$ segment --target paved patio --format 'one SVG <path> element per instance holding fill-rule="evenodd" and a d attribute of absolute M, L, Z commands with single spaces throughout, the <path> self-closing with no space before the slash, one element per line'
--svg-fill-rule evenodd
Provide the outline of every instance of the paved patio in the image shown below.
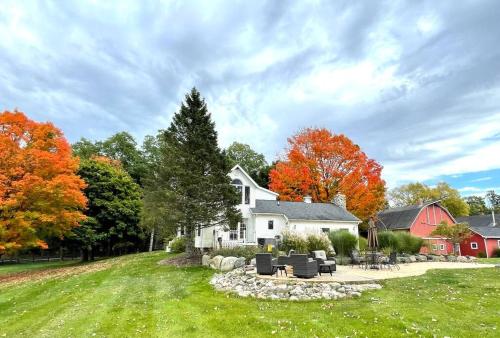
<path fill-rule="evenodd" d="M 400 264 L 400 271 L 394 268 L 390 270 L 386 268 L 379 270 L 365 269 L 358 267 L 345 266 L 337 265 L 337 270 L 331 277 L 328 273 L 324 273 L 320 276 L 309 279 L 300 279 L 292 276 L 286 277 L 285 274 L 277 276 L 257 275 L 257 278 L 268 279 L 277 281 L 298 280 L 308 282 L 336 282 L 369 283 L 386 279 L 406 277 L 422 275 L 431 269 L 460 269 L 493 268 L 496 266 L 492 264 L 466 263 L 451 262 L 418 262 L 414 263 Z"/>

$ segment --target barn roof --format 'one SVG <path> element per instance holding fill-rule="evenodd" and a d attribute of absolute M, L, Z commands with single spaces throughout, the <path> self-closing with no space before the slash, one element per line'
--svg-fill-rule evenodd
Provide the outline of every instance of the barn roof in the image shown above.
<path fill-rule="evenodd" d="M 487 215 L 478 215 L 465 217 L 461 217 L 457 218 L 457 222 L 463 222 L 468 223 L 473 231 L 477 233 L 483 237 L 491 237 L 500 238 L 500 215 L 496 213 L 495 218 L 496 226 L 492 226 L 493 220 L 492 215 L 491 214 Z"/>
<path fill-rule="evenodd" d="M 387 209 L 377 214 L 377 219 L 378 217 L 376 224 L 379 229 L 384 230 L 409 229 L 417 217 L 421 210 L 428 206 L 435 204 L 442 208 L 453 220 L 453 216 L 448 212 L 448 210 L 439 204 L 439 201 L 432 201 L 421 204 Z"/>
<path fill-rule="evenodd" d="M 341 221 L 360 222 L 360 220 L 348 211 L 332 203 L 314 203 L 296 202 L 267 200 L 256 200 L 256 206 L 251 209 L 252 213 L 259 214 L 284 214 L 288 219 L 297 220 L 306 220 Z"/>

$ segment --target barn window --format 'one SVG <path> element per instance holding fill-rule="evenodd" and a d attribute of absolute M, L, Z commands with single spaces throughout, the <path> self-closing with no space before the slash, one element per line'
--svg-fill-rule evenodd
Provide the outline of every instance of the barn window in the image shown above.
<path fill-rule="evenodd" d="M 437 250 L 437 245 L 435 244 L 432 245 L 432 250 L 435 251 Z"/>
<path fill-rule="evenodd" d="M 471 242 L 470 245 L 471 245 L 471 249 L 478 249 L 478 243 L 476 242 Z"/>
<path fill-rule="evenodd" d="M 500 247 L 500 240 L 497 241 L 498 247 L 499 249 Z"/>
<path fill-rule="evenodd" d="M 445 250 L 445 245 L 444 244 L 440 244 L 439 247 L 441 251 Z"/>

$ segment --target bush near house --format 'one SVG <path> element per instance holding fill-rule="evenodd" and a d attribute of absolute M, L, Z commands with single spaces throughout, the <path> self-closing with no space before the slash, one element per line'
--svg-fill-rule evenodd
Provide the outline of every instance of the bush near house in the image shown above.
<path fill-rule="evenodd" d="M 315 251 L 318 250 L 324 250 L 328 254 L 331 250 L 331 246 L 332 248 L 331 242 L 327 235 L 322 233 L 323 234 L 309 234 L 306 239 L 307 241 L 307 247 L 309 252 Z"/>
<path fill-rule="evenodd" d="M 493 250 L 492 257 L 500 257 L 500 248 L 497 248 Z"/>
<path fill-rule="evenodd" d="M 479 252 L 477 255 L 478 258 L 486 258 L 486 254 L 483 252 Z"/>
<path fill-rule="evenodd" d="M 394 232 L 388 231 L 383 231 L 378 234 L 379 246 L 382 250 L 388 249 L 391 251 L 398 251 L 400 243 L 399 239 Z"/>
<path fill-rule="evenodd" d="M 419 253 L 420 250 L 424 243 L 424 241 L 421 237 L 414 236 L 406 232 L 399 232 L 395 234 L 397 241 L 397 253 L 415 254 Z"/>
<path fill-rule="evenodd" d="M 174 238 L 170 244 L 170 246 L 171 252 L 176 253 L 180 253 L 185 251 L 186 243 L 186 238 L 184 237 L 176 237 L 178 238 Z"/>
<path fill-rule="evenodd" d="M 293 249 L 297 253 L 308 253 L 308 243 L 306 239 L 302 236 L 296 233 L 290 232 L 284 232 L 283 235 L 283 239 L 280 246 L 280 250 L 284 251 L 288 254 L 288 251 Z"/>
<path fill-rule="evenodd" d="M 358 240 L 359 245 L 359 249 L 361 252 L 366 251 L 368 246 L 368 242 L 366 238 L 362 237 L 359 237 Z"/>
<path fill-rule="evenodd" d="M 358 243 L 358 238 L 347 231 L 343 230 L 337 230 L 339 231 L 334 231 L 329 234 L 329 237 L 332 244 L 337 255 L 346 257 L 350 256 L 350 254 L 356 247 Z"/>

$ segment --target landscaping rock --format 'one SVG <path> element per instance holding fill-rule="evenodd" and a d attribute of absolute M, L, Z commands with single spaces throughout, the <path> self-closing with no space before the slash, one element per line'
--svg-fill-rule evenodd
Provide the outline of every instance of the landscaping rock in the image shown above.
<path fill-rule="evenodd" d="M 224 257 L 220 264 L 220 270 L 225 272 L 233 270 L 235 268 L 234 263 L 239 259 L 236 257 Z"/>
<path fill-rule="evenodd" d="M 234 263 L 234 268 L 239 268 L 245 266 L 245 261 L 246 261 L 244 257 L 239 257 Z"/>
<path fill-rule="evenodd" d="M 209 255 L 203 255 L 202 258 L 202 265 L 205 266 L 209 266 L 210 264 L 211 259 Z"/>
<path fill-rule="evenodd" d="M 213 269 L 220 269 L 221 263 L 224 258 L 225 257 L 218 255 L 220 256 L 216 256 L 211 259 L 210 266 Z"/>
<path fill-rule="evenodd" d="M 408 257 L 409 261 L 412 262 L 416 262 L 417 260 L 415 256 L 413 255 L 412 255 Z"/>
<path fill-rule="evenodd" d="M 457 262 L 457 256 L 451 255 L 450 254 L 447 258 L 448 261 L 451 262 Z"/>
<path fill-rule="evenodd" d="M 250 265 L 256 266 L 256 258 L 252 258 L 250 261 Z"/>

